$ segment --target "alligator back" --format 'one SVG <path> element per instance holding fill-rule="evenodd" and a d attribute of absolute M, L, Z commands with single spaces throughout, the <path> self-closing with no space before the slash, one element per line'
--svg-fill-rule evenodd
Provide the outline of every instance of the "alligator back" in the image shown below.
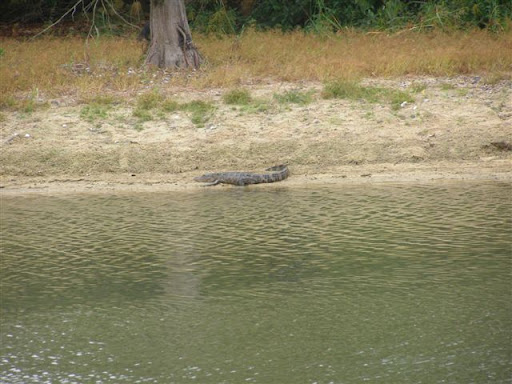
<path fill-rule="evenodd" d="M 286 179 L 289 175 L 289 171 L 287 165 L 278 165 L 266 169 L 267 173 L 236 172 L 232 172 L 210 173 L 194 178 L 195 181 L 208 183 L 207 185 L 215 185 L 222 183 L 242 186 L 252 184 L 277 182 Z"/>

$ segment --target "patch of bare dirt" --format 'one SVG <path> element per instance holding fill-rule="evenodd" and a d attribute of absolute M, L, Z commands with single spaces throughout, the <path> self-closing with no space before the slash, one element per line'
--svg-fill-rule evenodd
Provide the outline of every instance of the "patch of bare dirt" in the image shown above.
<path fill-rule="evenodd" d="M 135 101 L 125 99 L 109 107 L 105 114 L 88 115 L 84 104 L 77 104 L 64 99 L 46 100 L 50 106 L 29 113 L 18 111 L 2 111 L 0 126 L 0 179 L 1 193 L 22 193 L 32 191 L 49 193 L 178 190 L 188 190 L 200 188 L 192 178 L 205 172 L 235 170 L 258 171 L 276 164 L 288 162 L 292 175 L 287 181 L 262 187 L 302 186 L 323 183 L 421 182 L 433 180 L 512 180 L 512 83 L 506 80 L 490 86 L 477 77 L 435 78 L 416 77 L 396 80 L 366 80 L 363 85 L 399 89 L 410 94 L 415 101 L 401 103 L 400 108 L 394 109 L 388 101 L 374 103 L 363 100 L 321 99 L 322 85 L 317 83 L 270 83 L 245 86 L 259 105 L 241 106 L 226 105 L 221 98 L 226 90 L 214 89 L 203 91 L 183 89 L 164 89 L 165 95 L 180 103 L 200 99 L 213 104 L 217 108 L 202 127 L 197 126 L 186 111 L 161 113 L 144 123 L 133 115 Z M 311 92 L 313 99 L 309 104 L 280 103 L 273 97 L 286 91 Z"/>

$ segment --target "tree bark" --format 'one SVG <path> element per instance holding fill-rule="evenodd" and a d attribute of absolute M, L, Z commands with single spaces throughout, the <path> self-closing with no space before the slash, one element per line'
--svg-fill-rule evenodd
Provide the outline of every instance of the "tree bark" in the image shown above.
<path fill-rule="evenodd" d="M 151 0 L 150 18 L 151 41 L 146 60 L 146 64 L 156 65 L 161 68 L 199 68 L 201 60 L 198 50 L 193 44 L 186 14 L 184 0 Z"/>

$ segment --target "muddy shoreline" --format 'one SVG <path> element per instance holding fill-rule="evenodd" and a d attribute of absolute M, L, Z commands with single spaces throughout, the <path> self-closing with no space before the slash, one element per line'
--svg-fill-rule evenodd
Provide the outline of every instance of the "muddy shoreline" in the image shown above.
<path fill-rule="evenodd" d="M 315 188 L 325 186 L 396 184 L 452 183 L 463 182 L 501 182 L 512 183 L 512 160 L 490 160 L 483 163 L 466 162 L 454 163 L 443 163 L 416 165 L 377 164 L 373 166 L 350 166 L 330 169 L 331 173 L 321 173 L 309 172 L 291 175 L 289 179 L 278 183 L 253 185 L 245 187 L 236 187 L 228 185 L 222 185 L 211 187 L 206 187 L 191 180 L 198 172 L 176 175 L 163 174 L 143 175 L 118 175 L 114 179 L 110 174 L 106 177 L 88 178 L 59 177 L 50 179 L 44 178 L 14 178 L 1 185 L 0 195 L 10 196 L 40 194 L 49 195 L 72 194 L 95 194 L 155 192 L 196 192 L 212 188 L 219 190 L 231 188 L 258 188 L 271 189 L 294 188 Z"/>

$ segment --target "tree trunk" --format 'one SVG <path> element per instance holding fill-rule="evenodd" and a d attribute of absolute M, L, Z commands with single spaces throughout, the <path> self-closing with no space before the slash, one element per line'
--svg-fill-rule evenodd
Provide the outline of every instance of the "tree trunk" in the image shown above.
<path fill-rule="evenodd" d="M 185 9 L 184 0 L 151 0 L 150 18 L 151 41 L 146 60 L 146 64 L 156 65 L 161 68 L 184 68 L 191 67 L 197 69 L 199 67 L 201 59 L 198 51 L 192 42 L 192 40 Z"/>

